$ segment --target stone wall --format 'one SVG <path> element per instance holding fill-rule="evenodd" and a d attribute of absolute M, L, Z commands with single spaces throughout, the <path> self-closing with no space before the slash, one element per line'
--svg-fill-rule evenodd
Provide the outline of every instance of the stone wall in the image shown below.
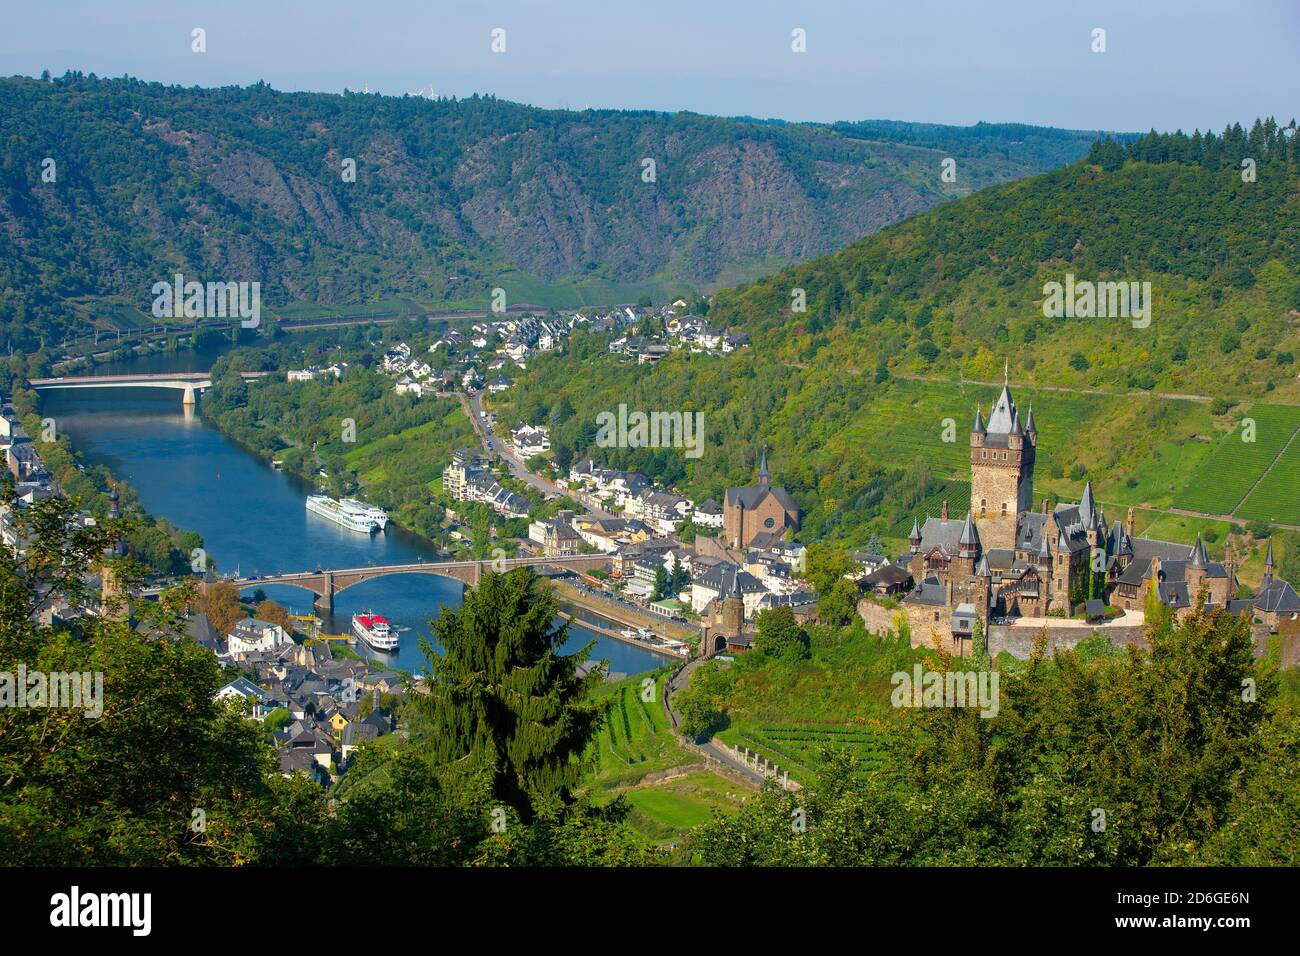
<path fill-rule="evenodd" d="M 951 609 L 903 604 L 892 610 L 870 600 L 864 599 L 858 603 L 858 611 L 868 630 L 877 633 L 895 630 L 894 616 L 900 612 L 905 613 L 911 632 L 911 646 L 934 647 L 936 638 L 940 641 L 940 646 L 950 647 L 952 643 Z M 937 609 L 940 621 L 934 622 L 934 613 Z"/>
<path fill-rule="evenodd" d="M 1141 625 L 1104 625 L 1093 628 L 1063 625 L 1048 625 L 1044 628 L 995 625 L 988 628 L 989 651 L 992 658 L 1004 651 L 1023 660 L 1031 655 L 1034 643 L 1046 629 L 1048 654 L 1058 648 L 1071 648 L 1096 633 L 1103 633 L 1114 646 L 1133 644 L 1145 650 L 1148 646 Z"/>

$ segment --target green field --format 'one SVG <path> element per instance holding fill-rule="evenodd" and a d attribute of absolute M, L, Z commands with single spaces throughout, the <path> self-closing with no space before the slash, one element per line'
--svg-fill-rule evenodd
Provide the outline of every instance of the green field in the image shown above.
<path fill-rule="evenodd" d="M 1237 514 L 1245 519 L 1258 519 L 1295 525 L 1300 525 L 1300 438 L 1296 438 L 1287 448 L 1270 472 L 1239 508 Z"/>
<path fill-rule="evenodd" d="M 1175 499 L 1176 507 L 1212 514 L 1232 514 L 1252 485 L 1274 460 L 1300 424 L 1300 407 L 1256 404 L 1242 418 L 1254 421 L 1254 441 L 1247 441 L 1247 432 L 1240 425 L 1219 440 L 1190 477 Z M 1262 501 L 1271 501 L 1267 496 Z"/>
<path fill-rule="evenodd" d="M 729 812 L 743 798 L 739 787 L 708 771 L 695 771 L 651 786 L 641 786 L 625 791 L 625 797 L 633 805 L 632 825 L 646 835 L 659 841 L 671 840 L 686 830 L 706 823 L 713 819 L 715 812 Z"/>

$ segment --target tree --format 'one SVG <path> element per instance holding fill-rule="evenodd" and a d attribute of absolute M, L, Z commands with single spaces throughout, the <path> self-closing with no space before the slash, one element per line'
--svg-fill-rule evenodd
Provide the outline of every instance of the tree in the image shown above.
<path fill-rule="evenodd" d="M 835 583 L 853 570 L 855 566 L 845 550 L 818 543 L 809 546 L 806 552 L 804 577 L 822 597 L 829 594 Z"/>
<path fill-rule="evenodd" d="M 591 692 L 604 681 L 603 667 L 595 667 L 582 676 L 579 669 L 589 658 L 591 643 L 572 656 L 557 653 L 568 638 L 565 626 L 555 626 L 557 607 L 553 592 L 526 567 L 501 576 L 489 571 L 459 609 L 445 608 L 431 625 L 444 653 L 436 653 L 427 640 L 420 641 L 432 678 L 429 694 L 414 695 L 412 704 L 426 726 L 420 736 L 436 762 L 458 761 L 490 770 L 494 797 L 513 809 L 526 824 L 541 811 L 570 805 L 589 761 L 582 756 L 603 722 L 606 705 L 593 701 Z"/>
<path fill-rule="evenodd" d="M 168 590 L 156 602 L 125 600 L 135 622 L 94 616 L 48 626 L 37 623 L 31 612 L 53 589 L 77 599 L 86 597 L 82 582 L 102 566 L 104 552 L 122 532 L 114 522 L 88 528 L 75 521 L 77 503 L 59 496 L 11 511 L 16 530 L 30 542 L 23 556 L 0 546 L 0 670 L 95 676 L 77 681 L 85 695 L 80 706 L 0 707 L 0 845 L 11 865 L 189 865 L 300 864 L 315 861 L 325 812 L 316 784 L 282 778 L 263 730 L 235 707 L 214 699 L 214 692 L 226 679 L 214 655 L 184 634 L 185 613 L 193 598 L 187 587 Z M 116 569 L 128 586 L 136 582 L 138 569 L 123 561 Z M 14 506 L 11 493 L 0 504 Z"/>
<path fill-rule="evenodd" d="M 737 814 L 717 818 L 693 834 L 691 847 L 704 865 L 1080 865 L 1139 866 L 1155 864 L 1294 863 L 1294 769 L 1299 737 L 1293 713 L 1273 711 L 1278 681 L 1270 665 L 1253 661 L 1249 619 L 1198 606 L 1186 620 L 1148 629 L 1149 652 L 1112 649 L 1105 641 L 1047 654 L 1041 638 L 1026 667 L 999 674 L 998 713 L 987 719 L 975 707 L 907 708 L 894 712 L 901 726 L 889 736 L 877 769 L 864 779 L 851 756 L 828 751 L 818 785 L 792 795 L 772 786 Z M 807 829 L 793 833 L 791 814 L 803 809 Z M 963 663 L 941 655 L 944 670 Z"/>
<path fill-rule="evenodd" d="M 654 590 L 652 596 L 654 600 L 660 600 L 665 597 L 670 587 L 670 578 L 663 564 L 661 563 L 656 565 L 654 579 Z"/>
<path fill-rule="evenodd" d="M 294 631 L 294 622 L 287 611 L 277 602 L 270 600 L 265 600 L 257 605 L 256 612 L 257 618 L 281 626 L 288 634 L 292 635 Z"/>
<path fill-rule="evenodd" d="M 758 615 L 754 651 L 769 657 L 791 662 L 809 657 L 809 645 L 808 636 L 799 625 L 791 609 L 787 607 L 778 607 L 764 611 Z"/>
<path fill-rule="evenodd" d="M 205 591 L 201 591 L 195 603 L 198 610 L 206 614 L 209 621 L 218 634 L 225 636 L 231 632 L 236 624 L 246 616 L 239 600 L 239 589 L 233 584 L 223 581 L 208 584 Z"/>
<path fill-rule="evenodd" d="M 851 581 L 840 577 L 832 586 L 828 592 L 819 592 L 818 616 L 821 623 L 837 626 L 844 626 L 852 620 L 856 611 L 859 594 L 857 586 Z"/>

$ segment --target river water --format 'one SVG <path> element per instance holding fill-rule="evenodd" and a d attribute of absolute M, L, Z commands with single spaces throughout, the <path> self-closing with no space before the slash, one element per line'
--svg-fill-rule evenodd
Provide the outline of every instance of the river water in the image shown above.
<path fill-rule="evenodd" d="M 233 443 L 197 415 L 182 408 L 179 390 L 113 388 L 46 392 L 42 399 L 43 416 L 51 417 L 89 464 L 102 464 L 137 490 L 144 508 L 180 528 L 199 532 L 220 573 L 235 571 L 245 575 L 435 560 L 431 544 L 390 524 L 386 531 L 369 536 L 349 531 L 306 511 L 304 498 L 315 490 L 301 479 L 277 472 Z M 425 668 L 419 637 L 433 638 L 429 624 L 443 606 L 459 607 L 463 596 L 461 583 L 435 575 L 405 574 L 370 580 L 336 594 L 334 616 L 325 620 L 326 633 L 348 633 L 354 612 L 374 610 L 399 628 L 400 648 L 396 654 L 379 654 L 359 645 L 356 650 L 380 662 L 419 674 Z M 593 659 L 609 661 L 611 671 L 632 674 L 659 667 L 665 659 L 644 649 L 595 634 L 574 623 L 565 649 L 570 652 L 595 639 Z M 97 373 L 203 370 L 206 366 L 189 353 L 100 368 Z M 265 594 L 295 613 L 312 614 L 312 594 L 286 585 L 267 585 Z"/>

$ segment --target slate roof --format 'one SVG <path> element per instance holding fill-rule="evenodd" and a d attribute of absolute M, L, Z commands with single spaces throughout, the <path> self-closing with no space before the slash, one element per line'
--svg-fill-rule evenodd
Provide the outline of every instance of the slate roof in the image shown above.
<path fill-rule="evenodd" d="M 728 506 L 738 506 L 750 510 L 757 508 L 769 494 L 785 509 L 792 511 L 798 511 L 797 506 L 789 494 L 781 487 L 755 485 L 743 487 L 730 487 L 726 489 L 725 501 Z"/>
<path fill-rule="evenodd" d="M 939 518 L 928 517 L 920 532 L 921 536 L 920 552 L 924 553 L 938 547 L 948 556 L 957 556 L 960 547 L 959 543 L 964 525 L 964 520 L 951 519 L 944 521 Z"/>
<path fill-rule="evenodd" d="M 924 579 L 908 596 L 905 600 L 906 603 L 936 606 L 946 606 L 947 596 L 945 585 L 936 577 L 931 576 Z"/>
<path fill-rule="evenodd" d="M 766 589 L 754 576 L 743 570 L 738 569 L 735 565 L 725 563 L 700 571 L 695 577 L 694 582 L 705 588 L 719 592 L 719 597 L 733 593 L 733 589 L 738 589 L 740 594 L 764 592 Z"/>
<path fill-rule="evenodd" d="M 1254 607 L 1261 612 L 1271 612 L 1283 614 L 1291 614 L 1300 613 L 1300 596 L 1289 582 L 1279 579 L 1274 579 L 1263 587 L 1254 599 Z"/>

